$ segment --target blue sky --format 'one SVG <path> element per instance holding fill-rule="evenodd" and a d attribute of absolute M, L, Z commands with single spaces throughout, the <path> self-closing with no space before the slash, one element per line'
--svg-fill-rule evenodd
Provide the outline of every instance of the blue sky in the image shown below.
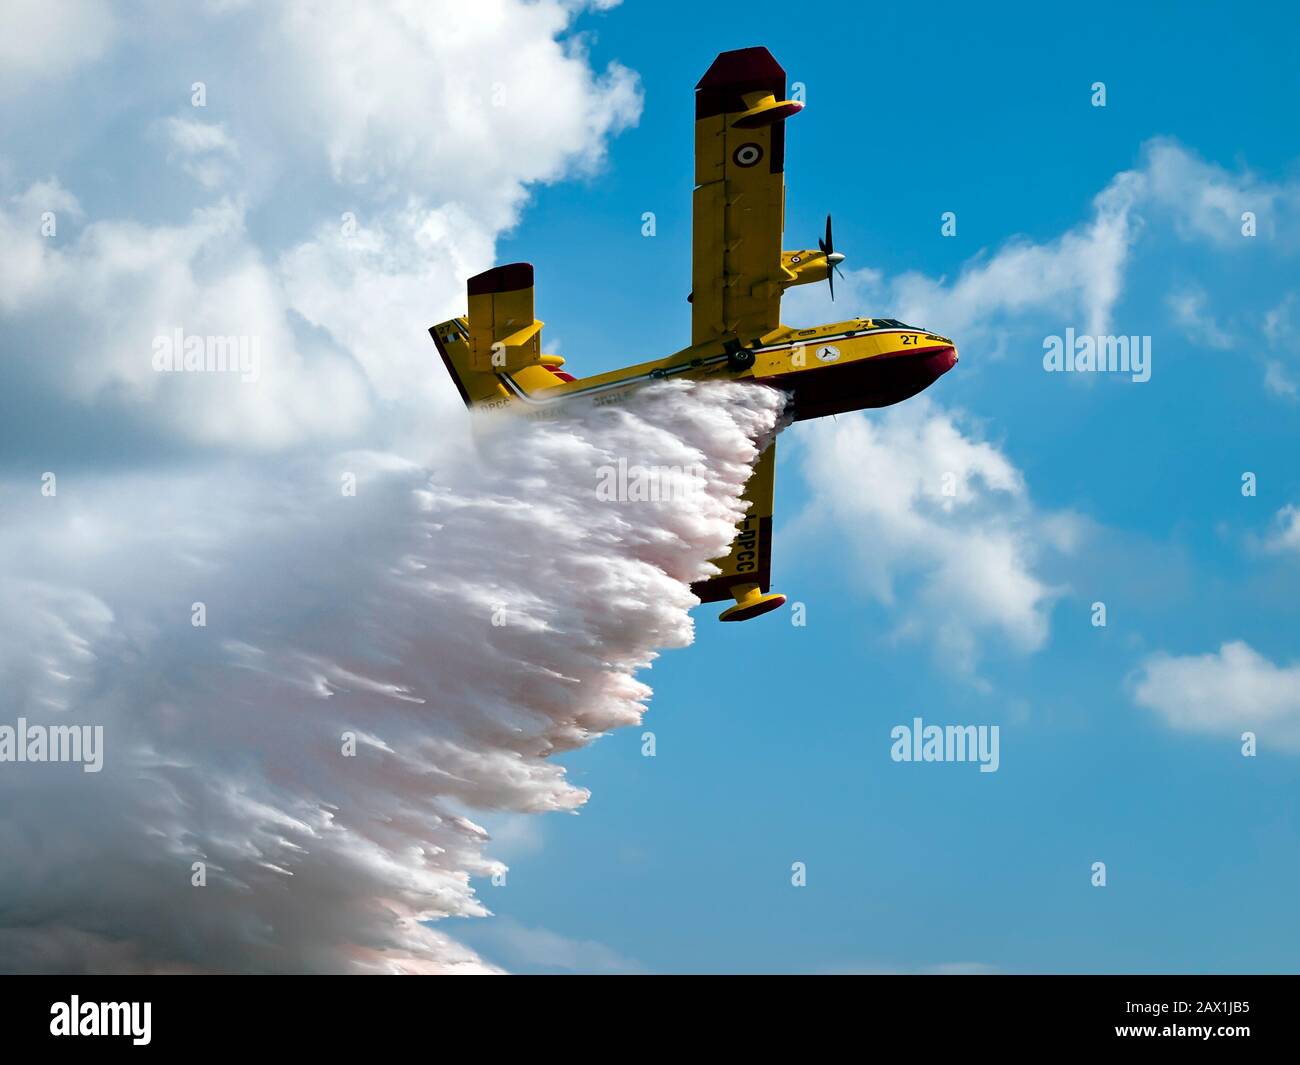
<path fill-rule="evenodd" d="M 1153 336 L 1152 381 L 1075 381 L 1041 371 L 1042 337 L 1084 325 L 1066 300 L 992 318 L 972 343 L 936 312 L 920 323 L 956 337 L 963 361 L 930 392 L 943 409 L 964 411 L 1022 473 L 1037 508 L 1076 512 L 1083 524 L 1077 548 L 1048 571 L 1064 591 L 1045 613 L 1050 633 L 1035 651 L 999 653 L 997 632 L 986 634 L 980 686 L 950 669 L 920 641 L 891 640 L 901 614 L 857 586 L 848 537 L 795 527 L 814 494 L 804 473 L 809 452 L 836 444 L 824 424 L 805 426 L 781 439 L 775 586 L 808 605 L 805 629 L 780 614 L 749 626 L 717 626 L 701 608 L 696 645 L 656 662 L 647 728 L 657 735 L 657 757 L 641 757 L 641 729 L 618 732 L 565 761 L 595 796 L 578 816 L 533 824 L 540 841 L 510 858 L 509 887 L 484 891 L 501 920 L 603 944 L 630 964 L 665 971 L 919 970 L 961 964 L 1007 971 L 1291 971 L 1300 946 L 1291 905 L 1298 882 L 1296 752 L 1277 742 L 1244 759 L 1232 730 L 1209 736 L 1169 727 L 1132 699 L 1133 674 L 1148 654 L 1201 655 L 1241 639 L 1281 668 L 1296 663 L 1297 556 L 1260 549 L 1277 511 L 1300 496 L 1295 399 L 1265 387 L 1263 317 L 1296 289 L 1296 69 L 1275 58 L 1295 48 L 1300 26 L 1263 7 L 1099 4 L 1067 13 L 1030 5 L 876 8 L 834 3 L 797 17 L 787 5 L 755 3 L 742 20 L 695 5 L 630 5 L 587 20 L 593 58 L 618 60 L 640 73 L 646 100 L 640 123 L 611 142 L 608 167 L 593 180 L 542 188 L 499 254 L 537 263 L 540 312 L 578 373 L 680 347 L 687 330 L 691 160 L 690 89 L 717 50 L 764 42 L 808 93 L 807 109 L 789 124 L 787 247 L 811 245 L 828 210 L 849 267 L 949 278 L 995 256 L 1013 236 L 1046 245 L 1091 217 L 1091 200 L 1120 172 L 1142 167 L 1145 143 L 1167 137 L 1203 163 L 1293 190 L 1285 231 L 1234 246 L 1180 240 L 1170 219 L 1153 209 L 1123 271 L 1114 331 Z M 891 762 L 889 728 L 912 719 L 1001 725 L 1000 771 Z M 1167 300 L 1190 288 L 1206 293 L 1204 312 L 1231 334 L 1223 348 L 1196 341 L 1173 323 Z M 801 324 L 902 309 L 861 302 L 800 302 Z M 492 956 L 510 937 L 474 921 L 460 935 Z M 808 887 L 790 886 L 790 862 L 808 863 Z M 957 212 L 958 236 L 940 237 L 940 213 Z M 1242 471 L 1259 475 L 1258 497 L 1241 497 Z M 1090 107 L 1091 83 L 1106 82 L 1107 107 Z M 644 210 L 657 213 L 657 237 L 639 235 Z M 1090 866 L 1106 861 L 1108 886 L 1091 887 Z M 1107 627 L 1090 625 L 1093 601 L 1107 603 Z M 1277 357 L 1295 361 L 1294 333 Z"/>
<path fill-rule="evenodd" d="M 27 852 L 0 879 L 0 910 L 79 925 L 113 889 L 120 934 L 170 963 L 195 959 L 149 937 L 175 926 L 185 950 L 212 943 L 231 968 L 270 966 L 233 951 L 280 923 L 302 934 L 293 955 L 332 972 L 370 942 L 470 968 L 455 944 L 386 938 L 392 908 L 450 915 L 434 926 L 493 964 L 516 972 L 1177 972 L 1295 970 L 1300 746 L 1300 420 L 1300 158 L 1297 147 L 1300 25 L 1283 4 L 924 5 L 622 3 L 498 0 L 466 5 L 211 2 L 181 13 L 165 3 L 70 0 L 56 11 L 21 0 L 0 43 L 0 503 L 9 517 L 0 540 L 0 681 L 24 707 L 48 692 L 28 662 L 86 685 L 69 709 L 103 715 L 151 756 L 196 767 L 175 804 L 134 764 L 105 791 L 35 792 L 36 777 L 0 776 L 64 843 L 48 866 Z M 645 720 L 555 758 L 591 797 L 576 813 L 510 814 L 576 805 L 544 761 L 492 746 L 443 771 L 481 801 L 463 809 L 494 834 L 485 846 L 396 754 L 361 784 L 316 751 L 278 746 L 357 710 L 343 698 L 322 706 L 236 688 L 187 620 L 202 577 L 223 588 L 212 631 L 283 653 L 332 653 L 341 669 L 397 661 L 438 625 L 402 600 L 388 616 L 366 605 L 406 527 L 397 490 L 360 515 L 324 506 L 314 476 L 361 464 L 381 486 L 409 461 L 454 480 L 463 415 L 423 329 L 464 309 L 464 277 L 503 261 L 532 261 L 547 341 L 579 376 L 676 351 L 689 339 L 692 88 L 719 50 L 766 44 L 807 96 L 788 128 L 786 248 L 811 247 L 831 211 L 846 273 L 832 305 L 823 285 L 787 295 L 782 316 L 792 326 L 889 315 L 955 338 L 962 362 L 923 396 L 893 409 L 797 426 L 780 437 L 773 586 L 803 608 L 725 627 L 699 607 L 693 645 L 663 653 L 643 677 L 655 690 Z M 149 338 L 182 326 L 191 334 L 257 334 L 268 354 L 259 385 L 151 371 Z M 1150 337 L 1151 379 L 1044 372 L 1044 339 L 1067 332 Z M 919 717 L 929 724 L 999 727 L 1000 767 L 892 761 L 890 730 Z M 228 895 L 223 920 L 196 921 L 190 895 L 157 889 L 202 842 L 258 890 Z M 319 856 L 320 895 L 282 896 L 263 858 L 277 848 Z M 449 682 L 448 737 L 502 721 Z M 370 705 L 379 737 L 413 760 L 426 734 Z M 91 862 L 99 845 L 122 875 L 110 885 L 70 874 L 57 861 Z M 338 789 L 375 829 L 326 844 L 349 810 Z M 57 469 L 62 509 L 43 508 L 33 485 Z M 429 659 L 455 676 L 457 641 L 444 633 Z M 37 235 L 43 211 L 58 215 L 58 235 Z M 403 659 L 415 682 L 447 678 Z"/>

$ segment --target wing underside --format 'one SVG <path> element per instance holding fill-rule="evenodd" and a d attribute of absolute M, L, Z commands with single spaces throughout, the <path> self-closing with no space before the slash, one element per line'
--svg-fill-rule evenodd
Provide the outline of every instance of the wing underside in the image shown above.
<path fill-rule="evenodd" d="M 745 517 L 738 527 L 736 537 L 727 556 L 712 561 L 723 570 L 719 575 L 692 585 L 692 591 L 705 603 L 735 599 L 735 588 L 755 583 L 763 594 L 770 591 L 770 574 L 776 443 L 774 438 L 757 461 L 744 492 L 744 498 L 750 505 Z"/>

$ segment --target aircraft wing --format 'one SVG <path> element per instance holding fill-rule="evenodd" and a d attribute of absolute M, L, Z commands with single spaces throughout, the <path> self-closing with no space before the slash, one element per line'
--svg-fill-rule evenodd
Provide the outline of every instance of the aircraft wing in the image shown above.
<path fill-rule="evenodd" d="M 692 344 L 736 336 L 744 345 L 778 327 L 781 295 L 781 245 L 783 232 L 785 119 L 802 108 L 802 103 L 785 100 L 786 72 L 764 47 L 720 53 L 697 86 L 695 133 L 695 187 L 693 203 Z"/>
<path fill-rule="evenodd" d="M 762 593 L 770 592 L 770 576 L 776 442 L 775 437 L 759 458 L 744 491 L 744 498 L 751 503 L 727 557 L 713 560 L 722 570 L 721 574 L 692 585 L 692 591 L 705 603 L 733 599 L 736 586 L 744 584 L 757 584 Z"/>

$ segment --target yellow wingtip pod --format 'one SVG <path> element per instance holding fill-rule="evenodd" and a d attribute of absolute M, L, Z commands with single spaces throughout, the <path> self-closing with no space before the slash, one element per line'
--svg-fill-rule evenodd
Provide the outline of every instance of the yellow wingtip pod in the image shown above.
<path fill-rule="evenodd" d="M 732 593 L 736 599 L 736 603 L 724 610 L 719 616 L 719 620 L 726 622 L 743 621 L 762 615 L 778 608 L 786 603 L 786 595 L 779 593 L 763 594 L 759 585 L 751 583 L 733 586 Z"/>
<path fill-rule="evenodd" d="M 733 128 L 744 129 L 752 129 L 771 124 L 789 117 L 801 111 L 804 106 L 802 102 L 778 99 L 773 93 L 761 91 L 746 95 L 742 98 L 748 109 L 731 123 Z"/>

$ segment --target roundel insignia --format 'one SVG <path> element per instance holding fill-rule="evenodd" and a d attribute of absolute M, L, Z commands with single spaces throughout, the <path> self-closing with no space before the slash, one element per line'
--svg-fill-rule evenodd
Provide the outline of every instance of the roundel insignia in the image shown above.
<path fill-rule="evenodd" d="M 825 345 L 816 349 L 815 355 L 821 362 L 832 362 L 837 360 L 840 355 L 839 349 L 831 345 Z"/>
<path fill-rule="evenodd" d="M 732 159 L 737 166 L 744 168 L 752 167 L 762 159 L 763 155 L 762 147 L 758 144 L 753 142 L 748 142 L 741 145 L 733 152 Z"/>

